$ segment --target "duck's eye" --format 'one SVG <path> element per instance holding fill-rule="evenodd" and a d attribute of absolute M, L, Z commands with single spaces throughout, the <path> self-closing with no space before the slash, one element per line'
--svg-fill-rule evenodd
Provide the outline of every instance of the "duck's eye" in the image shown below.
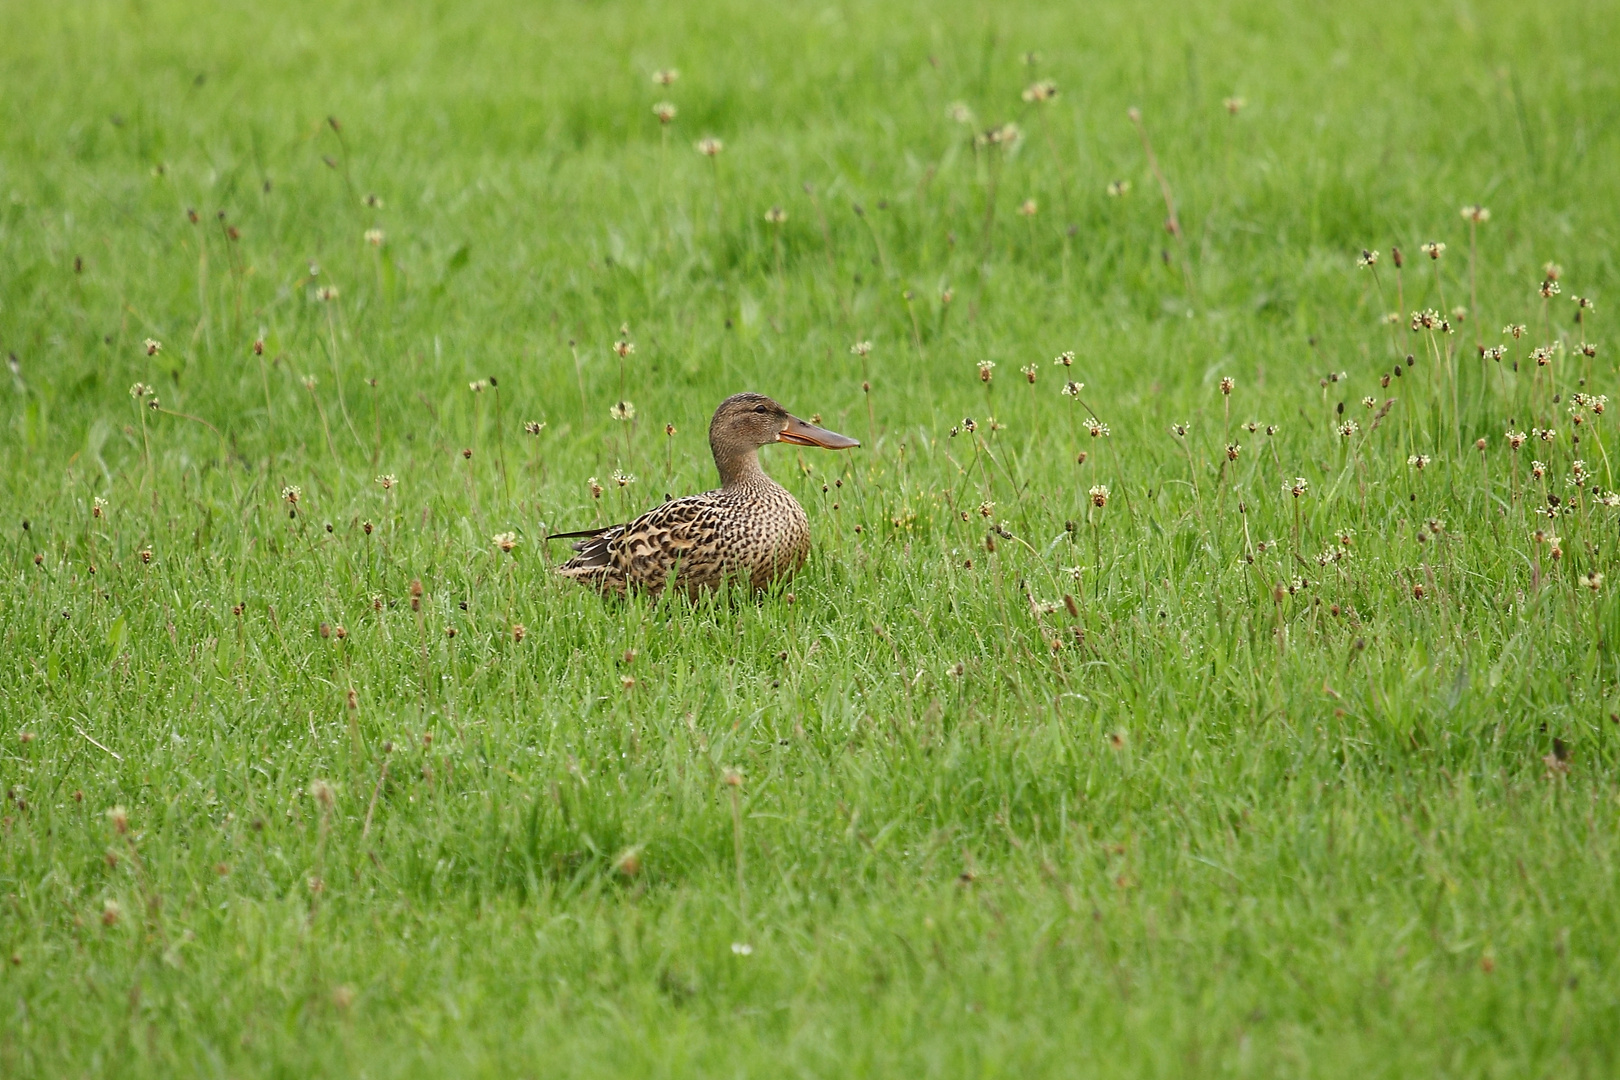
<path fill-rule="evenodd" d="M 755 410 L 758 413 L 763 414 L 768 411 L 766 406 L 762 404 L 756 405 Z"/>

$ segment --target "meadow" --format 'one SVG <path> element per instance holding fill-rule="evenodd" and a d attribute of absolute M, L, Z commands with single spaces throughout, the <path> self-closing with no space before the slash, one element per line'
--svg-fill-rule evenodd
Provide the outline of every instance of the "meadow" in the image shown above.
<path fill-rule="evenodd" d="M 1619 402 L 1612 306 L 1620 187 L 1620 23 L 1612 4 L 915 4 L 227 2 L 13 0 L 0 10 L 0 352 L 7 354 L 0 467 L 0 1076 L 1612 1076 L 1620 1065 L 1619 485 L 1606 446 Z M 800 575 L 763 595 L 605 599 L 551 573 L 569 551 L 545 534 L 609 523 L 715 482 L 704 431 L 717 402 L 754 389 L 865 444 L 842 455 L 781 445 L 761 456 L 810 514 L 816 547 Z"/>

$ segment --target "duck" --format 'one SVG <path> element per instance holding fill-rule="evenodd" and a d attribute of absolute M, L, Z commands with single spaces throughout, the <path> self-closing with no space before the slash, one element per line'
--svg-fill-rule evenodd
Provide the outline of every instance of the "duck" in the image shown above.
<path fill-rule="evenodd" d="M 574 556 L 555 569 L 559 575 L 616 595 L 635 589 L 655 597 L 671 586 L 691 597 L 731 582 L 760 591 L 793 575 L 804 563 L 811 547 L 808 515 L 794 497 L 766 474 L 759 460 L 759 448 L 779 442 L 841 451 L 861 446 L 859 441 L 800 419 L 766 395 L 746 391 L 727 398 L 715 410 L 709 426 L 709 443 L 720 481 L 719 489 L 668 500 L 629 522 L 596 529 L 550 534 L 546 539 L 573 539 Z"/>

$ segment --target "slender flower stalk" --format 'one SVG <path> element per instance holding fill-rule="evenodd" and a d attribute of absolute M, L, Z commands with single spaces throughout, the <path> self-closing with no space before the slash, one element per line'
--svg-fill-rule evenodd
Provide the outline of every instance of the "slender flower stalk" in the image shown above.
<path fill-rule="evenodd" d="M 1127 116 L 1137 130 L 1146 158 L 1159 185 L 1166 208 L 1165 230 L 1176 240 L 1189 301 L 1196 303 L 1196 292 L 1183 232 L 1172 191 L 1153 150 L 1140 109 L 1133 107 L 1127 110 Z"/>

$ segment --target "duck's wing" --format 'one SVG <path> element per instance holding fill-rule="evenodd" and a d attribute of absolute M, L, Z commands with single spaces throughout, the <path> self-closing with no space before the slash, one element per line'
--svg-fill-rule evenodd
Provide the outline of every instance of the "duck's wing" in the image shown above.
<path fill-rule="evenodd" d="M 711 492 L 667 501 L 627 524 L 586 531 L 575 546 L 576 556 L 557 569 L 561 574 L 619 590 L 631 585 L 659 592 L 676 572 L 685 584 L 694 585 L 722 575 L 725 560 L 717 542 L 719 522 Z"/>

